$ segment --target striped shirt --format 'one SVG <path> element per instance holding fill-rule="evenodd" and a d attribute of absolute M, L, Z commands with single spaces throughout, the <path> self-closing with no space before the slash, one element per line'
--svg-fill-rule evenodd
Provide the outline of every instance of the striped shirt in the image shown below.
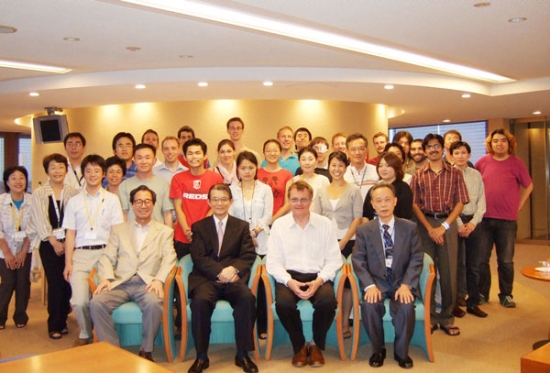
<path fill-rule="evenodd" d="M 469 200 L 468 194 L 464 179 L 461 171 L 443 163 L 441 171 L 436 174 L 430 167 L 430 163 L 421 169 L 416 171 L 411 181 L 411 187 L 413 194 L 413 203 L 417 204 L 423 212 L 436 213 L 450 213 L 458 203 L 468 204 Z"/>
<path fill-rule="evenodd" d="M 467 189 L 470 201 L 464 208 L 461 215 L 474 215 L 470 222 L 475 226 L 481 221 L 486 210 L 486 204 L 484 184 L 480 173 L 476 170 L 467 166 L 462 172 Z M 464 225 L 459 217 L 457 221 L 458 226 Z"/>

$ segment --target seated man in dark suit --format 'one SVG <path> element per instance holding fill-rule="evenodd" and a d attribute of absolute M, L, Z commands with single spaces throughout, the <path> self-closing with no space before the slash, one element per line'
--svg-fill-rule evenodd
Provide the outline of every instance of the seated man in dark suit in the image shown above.
<path fill-rule="evenodd" d="M 393 212 L 397 199 L 392 185 L 383 183 L 372 187 L 371 202 L 379 218 L 357 227 L 356 242 L 352 255 L 352 264 L 364 293 L 364 301 L 361 308 L 363 324 L 372 343 L 373 353 L 369 360 L 370 367 L 382 367 L 386 354 L 384 343 L 384 333 L 382 319 L 385 313 L 384 299 L 390 298 L 390 311 L 395 329 L 394 357 L 401 368 L 412 368 L 413 362 L 407 352 L 414 329 L 415 318 L 414 309 L 414 298 L 422 296 L 417 288 L 423 264 L 423 255 L 416 224 L 407 220 L 394 217 Z"/>
<path fill-rule="evenodd" d="M 231 191 L 226 184 L 215 184 L 209 190 L 208 199 L 213 215 L 194 223 L 192 227 L 193 237 L 190 250 L 194 266 L 189 278 L 189 295 L 191 299 L 192 331 L 198 357 L 188 371 L 190 373 L 199 373 L 210 366 L 207 354 L 211 329 L 211 319 L 217 300 L 227 300 L 234 309 L 235 337 L 237 348 L 235 364 L 246 372 L 258 372 L 258 368 L 248 356 L 248 351 L 254 351 L 253 329 L 256 313 L 254 296 L 247 286 L 251 267 L 256 257 L 255 249 L 250 235 L 248 223 L 227 214 L 232 201 Z"/>

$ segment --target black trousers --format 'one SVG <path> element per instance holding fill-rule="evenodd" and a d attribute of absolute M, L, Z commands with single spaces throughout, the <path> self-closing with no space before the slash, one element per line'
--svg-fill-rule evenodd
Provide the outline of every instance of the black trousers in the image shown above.
<path fill-rule="evenodd" d="M 191 295 L 192 331 L 197 354 L 206 354 L 208 350 L 211 330 L 211 317 L 218 300 L 225 300 L 229 302 L 234 310 L 233 314 L 235 326 L 235 337 L 237 352 L 254 351 L 254 340 L 253 331 L 256 313 L 255 298 L 245 283 L 239 282 L 224 284 L 211 281 L 207 281 L 198 286 Z"/>
<path fill-rule="evenodd" d="M 60 332 L 67 327 L 66 321 L 70 310 L 70 300 L 72 293 L 70 283 L 65 280 L 63 274 L 65 266 L 65 254 L 58 256 L 53 247 L 47 240 L 40 243 L 39 252 L 44 269 L 48 285 L 48 327 L 48 332 Z"/>
<path fill-rule="evenodd" d="M 294 354 L 298 353 L 302 348 L 306 342 L 299 310 L 297 308 L 297 304 L 300 299 L 287 287 L 281 283 L 276 283 L 276 311 L 283 326 L 289 335 L 293 348 Z M 317 291 L 309 300 L 314 308 L 312 328 L 313 330 L 313 340 L 318 347 L 324 350 L 326 342 L 326 335 L 334 319 L 337 305 L 332 282 L 328 281 L 319 287 Z M 303 274 L 292 271 L 288 271 L 295 280 L 302 282 L 307 282 L 315 280 L 318 274 Z"/>
<path fill-rule="evenodd" d="M 6 323 L 9 304 L 14 291 L 15 293 L 15 310 L 13 319 L 16 324 L 25 324 L 28 322 L 27 307 L 30 295 L 30 276 L 31 260 L 32 254 L 28 253 L 23 267 L 13 270 L 7 267 L 4 258 L 0 259 L 0 276 L 1 280 L 0 289 L 0 326 Z"/>

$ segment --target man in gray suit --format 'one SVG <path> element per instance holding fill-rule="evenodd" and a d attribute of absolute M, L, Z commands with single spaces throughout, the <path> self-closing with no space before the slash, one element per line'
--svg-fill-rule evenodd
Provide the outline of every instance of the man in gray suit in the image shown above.
<path fill-rule="evenodd" d="M 132 301 L 138 304 L 143 314 L 143 338 L 139 355 L 152 361 L 153 344 L 161 324 L 163 307 L 163 285 L 167 276 L 176 263 L 176 255 L 173 245 L 173 229 L 153 220 L 152 215 L 156 198 L 155 192 L 142 185 L 131 191 L 130 200 L 136 221 L 126 222 L 112 227 L 109 243 L 99 260 L 98 271 L 100 282 L 90 303 L 90 310 L 99 340 L 108 342 L 116 346 L 120 345 L 111 314 L 121 304 Z"/>
<path fill-rule="evenodd" d="M 421 296 L 418 287 L 419 279 L 423 264 L 423 255 L 416 224 L 407 220 L 394 217 L 393 212 L 397 201 L 393 185 L 382 183 L 372 187 L 371 202 L 379 218 L 357 227 L 356 242 L 352 255 L 352 264 L 364 293 L 364 300 L 361 307 L 363 324 L 372 343 L 373 353 L 368 362 L 373 368 L 382 366 L 387 353 L 384 344 L 384 332 L 382 319 L 385 313 L 384 299 L 390 299 L 390 311 L 395 329 L 394 357 L 401 368 L 412 368 L 413 362 L 407 352 L 414 329 L 414 299 Z"/>

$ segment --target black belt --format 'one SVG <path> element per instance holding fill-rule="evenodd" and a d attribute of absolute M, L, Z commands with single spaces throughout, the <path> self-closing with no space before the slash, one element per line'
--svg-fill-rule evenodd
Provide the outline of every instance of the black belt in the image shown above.
<path fill-rule="evenodd" d="M 445 218 L 449 216 L 449 214 L 448 212 L 442 213 L 436 213 L 425 211 L 423 211 L 423 214 L 426 216 L 438 219 L 443 218 Z"/>
<path fill-rule="evenodd" d="M 76 247 L 75 249 L 92 250 L 98 250 L 102 249 L 106 247 L 106 245 L 87 245 L 89 246 L 84 246 Z"/>

